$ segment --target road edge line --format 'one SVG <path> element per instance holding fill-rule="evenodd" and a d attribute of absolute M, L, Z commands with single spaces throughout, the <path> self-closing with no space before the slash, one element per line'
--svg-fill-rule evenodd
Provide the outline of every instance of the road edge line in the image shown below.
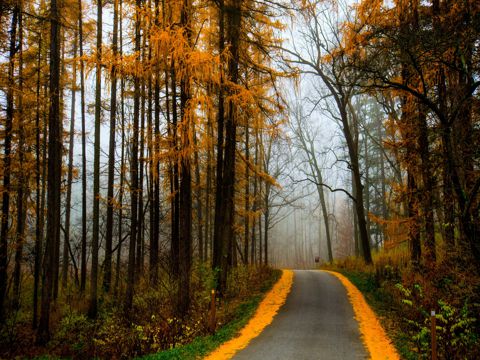
<path fill-rule="evenodd" d="M 354 310 L 355 318 L 358 322 L 362 340 L 370 354 L 370 359 L 375 360 L 400 360 L 400 356 L 383 328 L 374 312 L 367 303 L 362 293 L 358 290 L 356 286 L 352 284 L 348 278 L 337 272 L 326 270 L 321 270 L 332 275 L 339 279 L 342 284 L 346 289 L 349 300 Z"/>
<path fill-rule="evenodd" d="M 293 282 L 293 270 L 282 270 L 282 274 L 280 278 L 270 291 L 266 295 L 259 305 L 253 317 L 248 321 L 247 325 L 240 330 L 238 336 L 224 343 L 204 358 L 206 360 L 222 360 L 230 359 L 239 351 L 247 346 L 250 341 L 256 337 L 272 322 L 280 307 L 284 304 L 289 293 Z"/>

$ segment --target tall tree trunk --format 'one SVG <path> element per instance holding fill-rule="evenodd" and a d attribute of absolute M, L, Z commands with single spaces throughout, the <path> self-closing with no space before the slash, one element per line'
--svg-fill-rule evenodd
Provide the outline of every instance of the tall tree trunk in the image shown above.
<path fill-rule="evenodd" d="M 171 102 L 172 106 L 172 124 L 171 128 L 172 146 L 175 155 L 172 166 L 171 184 L 172 198 L 171 219 L 172 223 L 171 238 L 171 271 L 175 278 L 179 273 L 179 230 L 179 207 L 180 203 L 179 198 L 179 166 L 177 157 L 178 153 L 177 124 L 178 120 L 177 107 L 177 86 L 176 75 L 173 61 L 172 60 L 170 74 L 172 90 L 172 98 Z"/>
<path fill-rule="evenodd" d="M 451 178 L 445 156 L 442 160 L 442 169 L 443 195 L 442 199 L 443 209 L 443 218 L 441 226 L 445 244 L 448 246 L 448 252 L 454 251 L 455 245 L 455 206 Z M 440 111 L 443 113 L 447 113 L 447 104 L 448 98 L 447 93 L 445 72 L 445 68 L 440 68 L 438 76 L 438 94 Z M 443 152 L 445 151 L 444 146 L 446 145 L 442 144 Z M 439 11 L 438 6 L 435 11 Z"/>
<path fill-rule="evenodd" d="M 38 311 L 38 290 L 41 267 L 43 231 L 43 217 L 44 219 L 43 209 L 41 209 L 41 194 L 42 194 L 40 181 L 41 177 L 40 140 L 41 129 L 40 126 L 40 98 L 41 76 L 41 61 L 42 39 L 41 34 L 39 37 L 38 51 L 37 70 L 36 99 L 36 117 L 35 121 L 36 137 L 36 200 L 36 212 L 35 229 L 35 243 L 34 278 L 33 301 L 32 328 L 36 329 L 37 325 Z"/>
<path fill-rule="evenodd" d="M 154 126 L 152 112 L 155 111 L 153 102 L 154 100 L 154 93 L 153 74 L 149 74 L 147 84 L 148 94 L 147 107 L 147 140 L 148 162 L 147 180 L 148 184 L 149 222 L 149 245 L 150 250 L 149 263 L 149 277 L 151 280 L 153 276 L 152 257 L 152 247 L 154 247 L 155 227 L 155 191 L 154 187 L 155 179 L 155 166 L 154 162 L 155 154 L 155 149 L 153 137 Z M 152 63 L 152 50 L 150 45 L 148 48 L 148 63 Z M 158 24 L 158 8 L 155 8 L 155 16 L 154 21 L 157 26 Z M 152 5 L 152 1 L 148 0 L 148 8 L 151 12 Z M 149 25 L 147 31 L 150 35 L 151 31 L 151 25 Z M 158 67 L 154 65 L 154 71 L 158 71 Z M 149 39 L 149 44 L 152 42 Z"/>
<path fill-rule="evenodd" d="M 159 162 L 160 146 L 160 101 L 159 80 L 157 76 L 154 87 L 154 105 L 155 109 L 153 149 L 154 158 L 152 166 L 153 176 L 153 216 L 152 233 L 150 236 L 150 279 L 153 284 L 158 284 L 159 250 L 159 237 L 160 231 L 159 227 L 160 221 L 160 166 Z"/>
<path fill-rule="evenodd" d="M 130 179 L 131 186 L 130 190 L 131 196 L 131 224 L 130 233 L 129 254 L 127 274 L 127 288 L 125 300 L 125 310 L 128 311 L 132 308 L 135 276 L 135 248 L 137 239 L 138 209 L 138 149 L 139 123 L 140 101 L 140 78 L 135 75 L 134 82 L 134 103 L 133 126 L 130 171 L 131 181 Z M 138 54 L 140 50 L 141 40 L 140 28 L 141 20 L 140 18 L 142 1 L 136 0 L 135 36 L 135 52 Z"/>
<path fill-rule="evenodd" d="M 353 219 L 354 241 L 355 251 L 355 255 L 356 257 L 360 257 L 362 255 L 362 251 L 359 240 L 358 220 L 358 216 L 355 207 L 355 202 L 352 202 Z M 354 198 L 356 193 L 355 185 L 353 179 L 353 175 L 352 177 L 352 191 Z"/>
<path fill-rule="evenodd" d="M 26 205 L 27 193 L 27 182 L 30 175 L 24 170 L 25 155 L 26 151 L 25 146 L 25 136 L 23 114 L 23 26 L 23 1 L 20 1 L 19 26 L 19 43 L 18 47 L 19 57 L 19 70 L 18 75 L 19 79 L 18 84 L 19 91 L 18 98 L 18 143 L 19 165 L 19 171 L 18 175 L 19 181 L 17 193 L 17 220 L 16 243 L 15 255 L 14 278 L 14 299 L 13 303 L 15 308 L 19 308 L 20 304 L 21 270 L 21 265 L 23 258 L 23 247 L 25 239 Z"/>
<path fill-rule="evenodd" d="M 93 196 L 93 218 L 92 241 L 92 259 L 91 272 L 90 295 L 90 301 L 88 313 L 89 317 L 95 318 L 97 314 L 97 296 L 98 274 L 99 231 L 100 211 L 99 212 L 100 202 L 100 149 L 101 109 L 101 72 L 102 50 L 102 4 L 103 0 L 97 0 L 97 19 L 96 58 L 97 63 L 96 66 L 95 104 L 95 125 L 94 148 L 94 173 Z"/>
<path fill-rule="evenodd" d="M 408 205 L 408 215 L 411 220 L 408 229 L 408 236 L 410 248 L 412 264 L 418 265 L 420 261 L 421 257 L 421 247 L 419 230 L 417 221 L 418 217 L 418 207 L 417 194 L 418 190 L 416 185 L 415 178 L 410 172 L 408 172 L 407 179 Z"/>
<path fill-rule="evenodd" d="M 360 241 L 362 249 L 362 253 L 365 263 L 371 264 L 372 260 L 370 248 L 370 241 L 367 229 L 366 217 L 364 205 L 363 186 L 360 172 L 358 154 L 358 147 L 355 143 L 348 120 L 345 99 L 339 101 L 339 109 L 341 113 L 343 131 L 347 144 L 353 179 L 355 186 L 355 209 L 356 209 Z"/>
<path fill-rule="evenodd" d="M 124 185 L 124 180 L 126 171 L 125 166 L 125 115 L 124 92 L 125 87 L 124 80 L 122 77 L 121 82 L 121 153 L 120 170 L 119 197 L 118 226 L 118 240 L 117 247 L 116 270 L 114 290 L 115 294 L 118 294 L 118 290 L 120 277 L 120 273 L 122 253 L 123 233 L 123 207 Z M 122 45 L 122 31 L 120 28 L 120 42 Z M 120 1 L 120 14 L 122 10 L 121 0 Z M 121 23 L 121 15 L 120 17 L 120 25 Z"/>
<path fill-rule="evenodd" d="M 263 259 L 263 248 L 264 250 L 263 243 L 263 234 L 264 236 L 262 229 L 262 216 L 260 215 L 258 219 L 258 255 L 257 264 L 261 266 Z M 259 196 L 260 198 L 259 203 L 261 204 L 263 203 L 262 194 L 262 183 L 260 180 L 258 185 L 259 189 Z M 261 206 L 260 209 L 262 208 Z"/>
<path fill-rule="evenodd" d="M 365 198 L 365 203 L 364 205 L 366 214 L 366 223 L 367 233 L 370 240 L 371 237 L 371 230 L 369 212 L 370 214 L 370 168 L 368 148 L 368 136 L 364 136 L 364 170 L 365 178 L 364 182 Z M 378 250 L 378 244 L 376 241 L 375 244 L 376 250 Z"/>
<path fill-rule="evenodd" d="M 256 261 L 256 215 L 255 215 L 252 222 L 251 241 L 251 247 L 250 262 L 253 266 Z M 258 176 L 256 175 L 254 176 L 253 193 L 253 212 L 255 213 L 258 208 Z M 255 127 L 255 143 L 254 162 L 256 168 L 259 160 L 258 151 L 258 127 Z"/>
<path fill-rule="evenodd" d="M 15 56 L 17 52 L 17 27 L 20 10 L 18 2 L 13 11 L 10 32 L 9 58 L 8 77 L 7 106 L 4 138 L 3 181 L 2 208 L 2 213 L 0 235 L 0 321 L 4 321 L 4 305 L 6 296 L 8 276 L 7 272 L 8 258 L 8 232 L 9 222 L 10 200 L 10 179 L 12 128 L 14 115 L 14 92 L 15 82 L 14 78 L 15 64 Z"/>
<path fill-rule="evenodd" d="M 111 83 L 110 104 L 110 116 L 109 147 L 108 170 L 107 199 L 106 237 L 105 238 L 105 251 L 104 270 L 103 287 L 105 292 L 109 292 L 111 284 L 112 264 L 113 225 L 114 200 L 115 156 L 115 141 L 116 127 L 117 105 L 117 89 L 116 66 L 113 65 L 110 73 L 112 84 Z M 118 38 L 118 0 L 114 0 L 113 28 L 112 51 L 114 59 L 116 59 L 118 52 L 117 40 Z"/>
<path fill-rule="evenodd" d="M 264 204 L 265 202 L 264 219 L 264 265 L 268 266 L 269 262 L 269 252 L 268 243 L 269 237 L 270 215 L 270 202 L 269 197 L 271 185 L 270 183 L 266 183 L 265 186 L 265 197 Z"/>
<path fill-rule="evenodd" d="M 53 299 L 56 303 L 58 297 L 60 276 L 60 236 L 56 241 L 54 248 L 54 260 L 55 258 L 53 285 Z M 59 37 L 59 41 L 61 45 L 60 52 L 61 50 L 60 68 L 60 72 L 59 76 L 61 80 L 64 76 L 65 70 L 64 62 L 65 56 L 65 49 L 64 32 L 61 26 L 60 28 Z M 60 98 L 59 102 L 60 106 L 60 114 L 61 120 L 63 123 L 64 105 L 64 86 L 62 82 L 60 82 Z M 63 142 L 63 134 L 61 134 L 62 140 Z"/>
<path fill-rule="evenodd" d="M 205 238 L 204 258 L 206 262 L 209 258 L 213 260 L 213 244 L 212 242 L 213 238 L 211 228 L 212 230 L 212 219 L 213 215 L 211 209 L 211 199 L 213 191 L 213 172 L 214 170 L 212 164 L 214 156 L 214 144 L 209 141 L 207 144 L 206 188 L 205 193 L 206 201 L 205 208 L 206 212 L 205 216 L 206 222 L 204 232 L 205 230 L 204 240 Z M 207 138 L 213 140 L 213 125 L 212 112 L 209 111 L 207 115 Z M 213 94 L 211 87 L 207 87 L 208 96 L 212 96 Z"/>
<path fill-rule="evenodd" d="M 54 248 L 60 237 L 60 214 L 62 147 L 62 127 L 60 113 L 60 37 L 60 18 L 56 0 L 51 0 L 50 64 L 50 106 L 48 120 L 49 139 L 48 140 L 48 183 L 47 230 L 45 254 L 43 263 L 42 290 L 41 312 L 37 336 L 37 342 L 44 345 L 50 338 L 49 324 L 50 318 L 50 306 L 52 291 L 55 261 L 54 256 Z"/>
<path fill-rule="evenodd" d="M 144 79 L 141 79 L 141 92 L 140 121 L 140 137 L 139 170 L 138 192 L 139 196 L 138 205 L 138 233 L 136 249 L 136 274 L 138 280 L 143 274 L 143 265 L 144 229 L 144 193 L 143 189 L 144 181 L 144 172 L 145 156 L 144 157 L 145 146 L 145 83 Z M 144 35 L 142 47 L 145 51 L 145 37 Z M 142 59 L 145 59 L 145 54 L 143 50 Z"/>
<path fill-rule="evenodd" d="M 68 167 L 67 184 L 65 223 L 62 269 L 62 287 L 65 289 L 67 285 L 68 272 L 69 256 L 70 228 L 71 200 L 72 189 L 73 171 L 74 136 L 75 130 L 75 112 L 76 90 L 76 61 L 74 61 L 72 71 L 73 76 L 72 80 L 71 101 L 71 113 L 69 141 Z M 77 54 L 77 40 L 75 37 L 73 48 L 73 57 L 75 58 Z"/>
<path fill-rule="evenodd" d="M 125 166 L 125 104 L 124 100 L 125 88 L 125 81 L 123 76 L 120 81 L 121 93 L 120 97 L 121 115 L 121 149 L 120 172 L 119 195 L 118 227 L 118 239 L 117 248 L 116 267 L 114 291 L 115 295 L 118 294 L 120 275 L 123 235 L 123 204 L 124 188 Z M 119 0 L 119 21 L 120 25 L 119 34 L 120 47 L 119 52 L 120 57 L 123 61 L 123 39 L 122 12 L 123 14 L 122 0 Z"/>
<path fill-rule="evenodd" d="M 220 82 L 218 96 L 217 127 L 217 148 L 216 171 L 215 207 L 215 214 L 214 223 L 212 269 L 220 271 L 219 278 L 223 276 L 226 284 L 226 274 L 221 273 L 227 270 L 222 268 L 223 259 L 226 255 L 220 234 L 221 226 L 226 223 L 224 218 L 225 214 L 222 209 L 223 203 L 226 199 L 223 198 L 223 168 L 224 146 L 224 125 L 225 121 L 224 96 L 224 81 L 222 71 L 220 71 Z M 219 8 L 219 16 L 218 20 L 219 28 L 219 54 L 223 54 L 225 47 L 225 17 L 224 0 L 219 0 L 218 4 Z M 223 291 L 222 285 L 217 281 L 217 290 Z"/>
<path fill-rule="evenodd" d="M 328 259 L 331 264 L 333 261 L 332 243 L 331 236 L 329 220 L 329 216 L 326 202 L 325 195 L 323 187 L 317 187 L 317 191 L 319 194 L 320 201 L 321 205 L 323 221 L 324 224 L 326 237 L 327 241 L 327 245 Z M 319 172 L 319 175 L 321 175 L 321 172 Z M 323 178 L 321 181 L 323 182 Z"/>
<path fill-rule="evenodd" d="M 249 224 L 250 214 L 250 207 L 249 198 L 250 194 L 249 165 L 250 158 L 249 149 L 250 146 L 249 141 L 249 127 L 247 122 L 245 126 L 245 155 L 246 159 L 245 182 L 246 180 L 245 189 L 245 213 L 244 236 L 244 264 L 247 265 L 248 263 L 249 238 L 250 234 Z"/>
<path fill-rule="evenodd" d="M 204 220 L 202 204 L 202 189 L 200 171 L 200 166 L 197 143 L 197 134 L 195 130 L 195 123 L 192 124 L 192 129 L 195 148 L 194 151 L 195 174 L 196 194 L 196 205 L 197 225 L 197 229 L 199 249 L 199 258 L 202 263 L 205 260 L 204 255 L 204 248 L 206 245 L 204 239 L 204 223 L 203 225 Z"/>
<path fill-rule="evenodd" d="M 156 207 L 155 198 L 155 158 L 156 156 L 153 135 L 154 127 L 152 113 L 154 111 L 153 96 L 153 88 L 152 75 L 149 75 L 148 82 L 148 99 L 147 122 L 147 134 L 148 168 L 147 177 L 148 175 L 149 221 L 149 243 L 150 247 L 149 260 L 149 276 L 152 281 L 154 269 L 152 265 L 152 257 L 155 245 L 154 236 L 155 238 L 155 205 Z M 149 64 L 152 60 L 151 48 L 149 46 L 148 57 Z M 149 0 L 148 7 L 151 8 L 151 1 Z M 158 245 L 155 250 L 158 254 Z"/>
<path fill-rule="evenodd" d="M 416 118 L 417 116 L 417 123 L 416 127 L 418 132 L 418 148 L 421 161 L 421 173 L 423 186 L 422 197 L 422 207 L 425 226 L 425 259 L 428 264 L 434 263 L 436 259 L 435 239 L 434 216 L 433 192 L 434 183 L 433 176 L 431 172 L 430 153 L 429 146 L 427 122 L 427 117 L 422 105 L 418 103 Z"/>
<path fill-rule="evenodd" d="M 79 44 L 80 66 L 80 74 L 81 108 L 82 136 L 82 218 L 81 254 L 80 292 L 83 294 L 85 292 L 86 284 L 87 258 L 87 203 L 86 199 L 87 193 L 87 178 L 86 155 L 86 130 L 85 107 L 85 74 L 83 58 L 83 31 L 82 8 L 82 0 L 78 0 L 79 14 L 78 24 L 79 28 Z"/>
<path fill-rule="evenodd" d="M 152 151 L 153 151 L 151 168 L 153 187 L 153 212 L 151 222 L 152 224 L 150 238 L 150 263 L 149 270 L 151 283 L 155 286 L 158 282 L 159 243 L 160 202 L 160 168 L 159 164 L 160 146 L 160 80 L 159 61 L 157 60 L 155 64 L 154 93 L 154 123 Z M 159 26 L 160 10 L 160 5 L 158 0 L 155 0 L 155 22 L 156 26 Z"/>
<path fill-rule="evenodd" d="M 181 229 L 179 235 L 179 277 L 177 310 L 180 316 L 185 316 L 189 310 L 190 304 L 190 277 L 192 257 L 192 203 L 191 184 L 192 180 L 191 175 L 191 150 L 190 137 L 193 130 L 190 129 L 193 115 L 192 113 L 193 109 L 189 109 L 190 93 L 190 82 L 189 73 L 183 75 L 180 81 L 180 108 L 182 123 L 181 140 L 181 146 L 179 156 L 180 165 L 179 228 Z M 190 0 L 184 0 L 182 5 L 181 16 L 181 24 L 184 29 L 188 45 L 190 45 L 191 41 L 190 17 L 191 7 Z"/>
<path fill-rule="evenodd" d="M 380 165 L 381 187 L 381 193 L 382 215 L 384 222 L 388 219 L 387 205 L 386 196 L 387 198 L 386 186 L 385 165 L 385 161 L 384 152 L 380 149 L 379 153 L 380 159 Z M 382 122 L 378 120 L 378 131 L 380 139 L 383 139 Z M 385 244 L 387 234 L 386 229 L 384 224 L 383 227 L 382 235 L 383 233 L 382 239 L 382 243 Z"/>
<path fill-rule="evenodd" d="M 218 286 L 220 294 L 223 294 L 226 288 L 229 263 L 231 252 L 232 243 L 234 236 L 233 228 L 234 224 L 234 196 L 235 174 L 236 142 L 236 132 L 237 128 L 236 111 L 236 105 L 231 97 L 228 102 L 225 120 L 225 145 L 220 182 L 217 175 L 217 184 L 221 189 L 221 194 L 220 207 L 216 209 L 216 213 L 221 211 L 221 215 L 216 222 L 217 231 L 216 232 L 220 253 L 216 258 L 220 258 L 220 268 Z M 225 11 L 226 37 L 230 53 L 227 62 L 228 80 L 234 84 L 237 84 L 239 76 L 239 48 L 241 17 L 241 0 L 233 0 L 228 7 L 228 11 Z M 226 9 L 221 9 L 222 13 Z"/>

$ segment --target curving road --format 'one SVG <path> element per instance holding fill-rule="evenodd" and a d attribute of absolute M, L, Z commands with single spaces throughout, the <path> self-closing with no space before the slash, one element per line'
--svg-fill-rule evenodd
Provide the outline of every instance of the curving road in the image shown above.
<path fill-rule="evenodd" d="M 252 340 L 246 348 L 238 352 L 232 359 L 239 360 L 316 360 L 320 359 L 335 360 L 364 359 L 368 358 L 367 352 L 361 340 L 357 322 L 354 318 L 354 314 L 345 289 L 338 279 L 331 275 L 320 271 L 298 270 L 294 272 L 294 278 L 292 288 L 285 303 L 270 325 L 257 337 Z"/>

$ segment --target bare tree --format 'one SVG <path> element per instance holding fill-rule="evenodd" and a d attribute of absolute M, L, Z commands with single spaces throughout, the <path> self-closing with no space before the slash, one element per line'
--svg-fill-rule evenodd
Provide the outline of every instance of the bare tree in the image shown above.
<path fill-rule="evenodd" d="M 322 216 L 324 223 L 325 232 L 327 243 L 328 258 L 329 262 L 333 261 L 332 243 L 329 219 L 329 215 L 323 184 L 325 184 L 323 178 L 322 170 L 317 159 L 318 155 L 315 148 L 315 144 L 316 140 L 312 129 L 308 127 L 306 120 L 303 115 L 299 105 L 292 109 L 292 117 L 295 122 L 292 127 L 300 148 L 306 157 L 307 166 L 310 171 L 308 174 L 312 179 L 316 186 L 316 188 L 319 198 L 322 211 Z"/>
<path fill-rule="evenodd" d="M 356 76 L 345 65 L 346 59 L 334 51 L 342 46 L 341 31 L 341 19 L 331 12 L 325 11 L 319 5 L 305 8 L 298 12 L 301 21 L 300 44 L 294 40 L 291 48 L 283 48 L 286 55 L 285 62 L 292 67 L 297 67 L 305 74 L 311 75 L 319 79 L 325 87 L 333 101 L 341 129 L 346 142 L 349 160 L 349 167 L 352 173 L 355 191 L 353 195 L 349 195 L 355 204 L 363 257 L 366 263 L 372 263 L 370 247 L 370 241 L 367 229 L 366 215 L 364 205 L 364 199 L 362 177 L 360 170 L 359 158 L 358 139 L 355 134 L 358 129 L 358 125 L 355 120 L 355 114 L 351 112 L 351 101 L 355 94 Z M 316 105 L 324 100 L 323 95 L 319 94 Z"/>

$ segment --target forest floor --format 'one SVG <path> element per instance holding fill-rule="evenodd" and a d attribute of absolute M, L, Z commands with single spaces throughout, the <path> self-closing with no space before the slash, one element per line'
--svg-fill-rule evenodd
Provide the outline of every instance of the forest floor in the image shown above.
<path fill-rule="evenodd" d="M 248 267 L 240 266 L 231 272 L 227 286 L 227 291 L 223 299 L 217 302 L 217 330 L 212 336 L 209 326 L 210 293 L 213 286 L 213 274 L 209 267 L 198 265 L 193 273 L 192 284 L 191 310 L 187 317 L 180 319 L 175 316 L 172 292 L 173 284 L 169 283 L 166 275 L 161 286 L 154 288 L 145 284 L 139 284 L 134 299 L 134 308 L 127 319 L 122 310 L 121 296 L 111 296 L 102 298 L 99 303 L 99 314 L 95 321 L 86 317 L 87 301 L 79 298 L 78 294 L 72 291 L 72 296 L 58 299 L 52 314 L 52 334 L 50 342 L 44 347 L 35 346 L 35 333 L 31 328 L 31 310 L 26 306 L 18 310 L 3 327 L 0 334 L 0 359 L 22 358 L 49 359 L 89 359 L 93 358 L 106 359 L 124 359 L 131 358 L 154 359 L 194 359 L 207 354 L 232 337 L 244 326 L 255 312 L 265 294 L 279 279 L 281 271 L 265 267 Z M 25 289 L 25 293 L 29 294 L 29 289 Z M 23 301 L 28 305 L 28 298 Z"/>

